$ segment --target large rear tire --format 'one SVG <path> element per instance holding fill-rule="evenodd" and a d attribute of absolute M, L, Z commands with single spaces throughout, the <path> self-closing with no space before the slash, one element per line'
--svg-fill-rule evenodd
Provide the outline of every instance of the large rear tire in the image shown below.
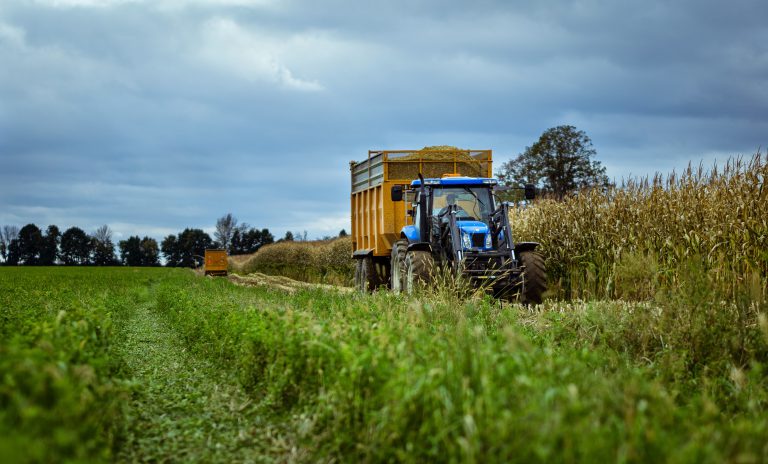
<path fill-rule="evenodd" d="M 526 251 L 519 254 L 520 263 L 525 267 L 522 277 L 522 289 L 520 297 L 521 303 L 529 305 L 534 304 L 540 304 L 543 300 L 543 295 L 547 288 L 546 272 L 544 259 L 542 255 L 533 251 Z"/>
<path fill-rule="evenodd" d="M 430 252 L 426 251 L 410 251 L 406 253 L 405 264 L 406 271 L 405 286 L 405 291 L 410 294 L 414 292 L 415 288 L 421 285 L 429 285 L 432 281 L 434 269 L 434 261 Z"/>
<path fill-rule="evenodd" d="M 408 240 L 399 240 L 394 243 L 391 254 L 391 261 L 390 274 L 391 272 L 390 284 L 391 288 L 394 293 L 399 293 L 403 290 L 406 273 L 405 261 L 407 249 Z"/>
<path fill-rule="evenodd" d="M 378 275 L 376 272 L 372 258 L 370 256 L 356 260 L 355 277 L 355 288 L 359 291 L 364 293 L 368 292 L 372 292 L 378 287 Z"/>

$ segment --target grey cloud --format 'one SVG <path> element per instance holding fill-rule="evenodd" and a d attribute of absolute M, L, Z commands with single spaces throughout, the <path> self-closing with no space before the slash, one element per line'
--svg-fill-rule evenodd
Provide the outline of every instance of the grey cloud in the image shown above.
<path fill-rule="evenodd" d="M 368 148 L 405 148 L 444 143 L 494 149 L 498 165 L 532 143 L 545 128 L 568 122 L 588 132 L 613 177 L 684 167 L 687 161 L 755 151 L 768 129 L 768 30 L 762 24 L 768 4 L 748 0 L 732 2 L 476 2 L 442 1 L 363 2 L 331 1 L 230 2 L 132 1 L 97 7 L 50 1 L 12 1 L 0 10 L 0 61 L 11 64 L 0 73 L 0 222 L 113 224 L 119 234 L 163 233 L 188 226 L 207 227 L 229 210 L 242 220 L 277 232 L 307 228 L 312 236 L 348 227 L 348 160 L 364 157 Z"/>

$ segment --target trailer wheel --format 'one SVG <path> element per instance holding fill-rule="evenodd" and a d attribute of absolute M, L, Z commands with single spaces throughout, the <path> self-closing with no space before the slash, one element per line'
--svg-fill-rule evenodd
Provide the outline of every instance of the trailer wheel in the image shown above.
<path fill-rule="evenodd" d="M 368 256 L 364 258 L 356 260 L 355 277 L 355 288 L 361 292 L 372 292 L 378 285 L 378 280 L 377 275 L 372 258 Z"/>
<path fill-rule="evenodd" d="M 414 291 L 415 287 L 419 285 L 428 285 L 432 280 L 434 265 L 434 261 L 430 252 L 426 251 L 411 251 L 406 254 L 405 263 L 406 275 L 404 288 L 406 292 L 410 294 Z"/>
<path fill-rule="evenodd" d="M 519 258 L 521 262 L 525 267 L 522 278 L 522 289 L 520 297 L 521 304 L 538 304 L 542 302 L 543 298 L 543 294 L 547 288 L 545 265 L 543 256 L 537 252 L 531 251 L 519 252 Z"/>
<path fill-rule="evenodd" d="M 394 293 L 400 293 L 404 287 L 404 279 L 407 274 L 405 263 L 407 248 L 407 240 L 398 240 L 393 244 L 391 255 L 391 262 L 390 271 L 391 275 L 390 282 L 391 288 Z"/>

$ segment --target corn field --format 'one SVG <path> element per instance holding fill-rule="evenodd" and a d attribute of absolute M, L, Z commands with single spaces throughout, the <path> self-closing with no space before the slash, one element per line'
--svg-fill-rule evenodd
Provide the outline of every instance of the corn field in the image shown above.
<path fill-rule="evenodd" d="M 544 198 L 527 209 L 517 209 L 510 214 L 516 240 L 539 241 L 546 256 L 550 279 L 561 297 L 649 297 L 659 287 L 674 286 L 691 263 L 705 270 L 709 279 L 730 296 L 745 289 L 764 300 L 768 270 L 768 190 L 764 187 L 768 172 L 768 158 L 758 153 L 746 160 L 739 158 L 729 160 L 723 168 L 689 167 L 680 174 L 626 181 L 619 187 L 604 191 L 585 191 L 560 202 Z"/>

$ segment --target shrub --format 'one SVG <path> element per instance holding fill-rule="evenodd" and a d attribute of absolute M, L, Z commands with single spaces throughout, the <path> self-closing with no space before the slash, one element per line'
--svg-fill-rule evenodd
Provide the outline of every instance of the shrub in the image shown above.
<path fill-rule="evenodd" d="M 240 263 L 230 260 L 230 266 L 233 271 L 244 274 L 255 272 L 285 276 L 298 280 L 339 285 L 351 285 L 354 269 L 354 263 L 351 257 L 352 253 L 350 236 L 331 240 L 306 242 L 286 241 L 263 246 L 259 251 Z"/>

